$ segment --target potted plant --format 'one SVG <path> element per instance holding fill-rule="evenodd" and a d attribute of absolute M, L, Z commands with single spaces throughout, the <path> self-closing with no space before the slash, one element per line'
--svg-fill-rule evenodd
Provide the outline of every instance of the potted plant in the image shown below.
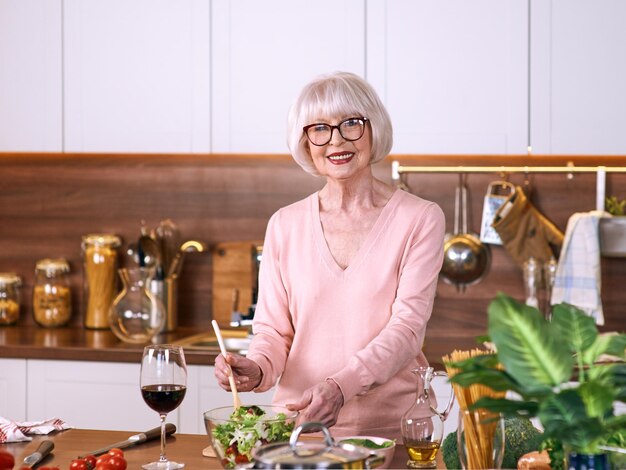
<path fill-rule="evenodd" d="M 626 257 L 626 199 L 619 200 L 616 196 L 612 196 L 605 199 L 605 210 L 613 217 L 604 217 L 599 220 L 599 234 L 601 254 L 606 257 Z"/>
<path fill-rule="evenodd" d="M 554 306 L 551 321 L 546 320 L 539 310 L 521 303 L 500 292 L 488 306 L 488 337 L 495 347 L 494 353 L 468 359 L 452 364 L 460 370 L 450 380 L 463 387 L 475 384 L 483 384 L 497 391 L 515 392 L 504 398 L 481 398 L 473 408 L 483 408 L 509 416 L 538 418 L 543 428 L 542 448 L 548 450 L 553 468 L 561 468 L 568 453 L 595 455 L 605 453 L 607 447 L 626 447 L 626 415 L 616 415 L 613 408 L 615 402 L 626 402 L 626 365 L 625 361 L 626 333 L 599 333 L 594 320 L 576 307 L 565 303 Z M 608 357 L 616 360 L 603 361 Z"/>

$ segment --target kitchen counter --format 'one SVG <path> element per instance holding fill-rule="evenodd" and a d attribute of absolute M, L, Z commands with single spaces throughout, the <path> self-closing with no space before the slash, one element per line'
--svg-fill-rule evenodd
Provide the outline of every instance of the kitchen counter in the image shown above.
<path fill-rule="evenodd" d="M 40 442 L 45 439 L 53 440 L 55 447 L 51 454 L 40 465 L 57 466 L 62 470 L 68 469 L 71 461 L 79 455 L 104 446 L 127 439 L 131 435 L 143 431 L 112 431 L 72 429 L 43 436 L 34 437 L 32 441 L 23 443 L 0 444 L 0 449 L 13 453 L 17 469 L 25 457 L 36 450 Z M 209 437 L 204 435 L 177 434 L 173 437 L 169 437 L 166 446 L 166 455 L 170 460 L 185 463 L 188 470 L 222 468 L 216 458 L 203 456 L 203 450 L 210 445 Z M 158 439 L 133 447 L 123 450 L 128 464 L 127 469 L 139 469 L 141 465 L 158 459 L 160 443 Z M 406 468 L 407 453 L 403 445 L 398 445 L 394 457 L 391 468 Z M 445 468 L 440 456 L 437 460 L 438 468 Z"/>
<path fill-rule="evenodd" d="M 0 327 L 0 358 L 71 360 L 140 363 L 143 345 L 123 343 L 107 330 L 90 330 L 78 327 L 48 328 L 33 326 Z M 437 369 L 443 369 L 441 357 L 457 349 L 470 349 L 476 346 L 474 338 L 460 337 L 436 337 L 427 335 L 424 348 L 425 354 L 430 364 Z M 187 363 L 191 365 L 213 365 L 215 358 L 218 354 L 218 350 L 185 349 Z M 160 335 L 155 338 L 156 343 L 174 343 L 196 334 L 210 331 L 210 325 L 204 330 L 197 328 L 179 328 L 174 332 Z"/>

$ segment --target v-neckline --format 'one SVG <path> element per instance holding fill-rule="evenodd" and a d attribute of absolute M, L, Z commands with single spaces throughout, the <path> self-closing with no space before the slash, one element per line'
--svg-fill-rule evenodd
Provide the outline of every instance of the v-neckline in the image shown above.
<path fill-rule="evenodd" d="M 319 192 L 314 193 L 310 199 L 314 233 L 322 259 L 331 271 L 338 276 L 343 276 L 347 275 L 358 268 L 386 225 L 393 208 L 397 203 L 397 196 L 400 190 L 396 189 L 384 206 L 356 254 L 345 269 L 340 266 L 332 255 L 323 231 L 320 212 Z"/>

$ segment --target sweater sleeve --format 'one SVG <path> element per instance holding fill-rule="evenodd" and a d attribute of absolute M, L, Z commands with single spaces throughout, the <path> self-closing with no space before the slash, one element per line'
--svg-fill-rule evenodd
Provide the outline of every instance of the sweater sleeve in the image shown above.
<path fill-rule="evenodd" d="M 271 389 L 276 383 L 284 369 L 290 347 L 293 341 L 294 331 L 290 318 L 287 294 L 280 270 L 280 249 L 281 243 L 280 220 L 280 210 L 270 218 L 265 237 L 259 275 L 259 293 L 253 326 L 254 337 L 249 349 L 247 356 L 258 364 L 262 371 L 263 375 L 261 382 L 254 391 L 261 392 Z"/>
<path fill-rule="evenodd" d="M 424 211 L 411 234 L 411 240 L 404 248 L 396 297 L 392 305 L 391 318 L 387 325 L 369 344 L 354 355 L 342 369 L 328 378 L 334 380 L 343 392 L 345 402 L 357 395 L 366 393 L 371 387 L 385 383 L 402 369 L 408 361 L 418 356 L 422 347 L 427 322 L 431 315 L 438 277 L 443 261 L 443 244 L 445 228 L 445 216 L 437 204 L 430 203 L 428 209 Z"/>

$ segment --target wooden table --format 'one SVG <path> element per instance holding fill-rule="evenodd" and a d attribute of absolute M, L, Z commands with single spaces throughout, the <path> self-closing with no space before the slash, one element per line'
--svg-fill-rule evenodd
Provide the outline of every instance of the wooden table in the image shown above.
<path fill-rule="evenodd" d="M 15 468 L 19 468 L 25 456 L 35 451 L 42 440 L 47 439 L 53 440 L 55 447 L 52 453 L 40 465 L 57 466 L 62 470 L 68 470 L 72 460 L 78 456 L 112 443 L 121 441 L 132 435 L 143 431 L 109 431 L 72 429 L 43 436 L 34 437 L 32 441 L 24 443 L 14 443 L 0 444 L 0 449 L 13 453 L 16 463 Z M 192 470 L 201 469 L 217 469 L 221 468 L 217 459 L 203 456 L 202 451 L 210 444 L 208 436 L 201 435 L 180 434 L 167 438 L 166 453 L 169 459 L 186 464 L 186 469 Z M 133 447 L 124 450 L 129 470 L 139 469 L 141 465 L 159 458 L 159 439 Z M 404 446 L 398 444 L 394 457 L 391 468 L 406 468 L 406 460 L 407 456 Z M 438 468 L 445 468 L 439 456 L 438 458 Z"/>

